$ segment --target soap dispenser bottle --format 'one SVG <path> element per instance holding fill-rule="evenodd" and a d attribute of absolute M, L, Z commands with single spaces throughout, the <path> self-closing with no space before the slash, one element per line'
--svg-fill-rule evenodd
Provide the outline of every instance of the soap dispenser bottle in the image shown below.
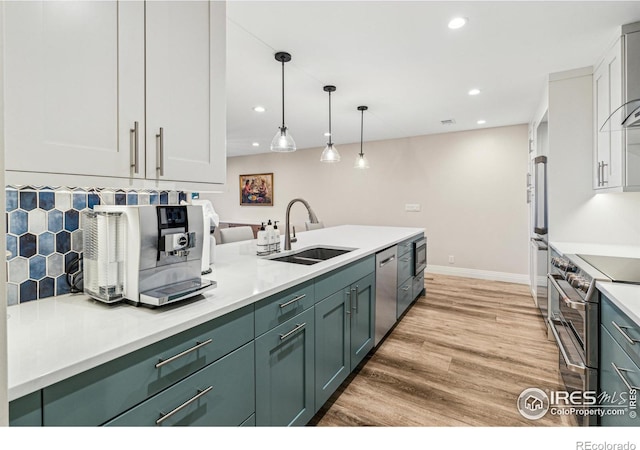
<path fill-rule="evenodd" d="M 279 230 L 277 226 L 277 221 L 274 220 L 273 231 L 273 240 L 274 248 L 275 252 L 280 252 L 280 234 Z"/>
<path fill-rule="evenodd" d="M 263 221 L 259 230 L 257 234 L 257 252 L 261 255 L 268 254 L 269 250 L 269 236 Z"/>
<path fill-rule="evenodd" d="M 267 237 L 267 243 L 269 248 L 268 249 L 269 253 L 273 252 L 275 250 L 273 246 L 273 240 L 274 230 L 273 225 L 271 219 L 269 219 L 265 228 L 266 229 Z"/>

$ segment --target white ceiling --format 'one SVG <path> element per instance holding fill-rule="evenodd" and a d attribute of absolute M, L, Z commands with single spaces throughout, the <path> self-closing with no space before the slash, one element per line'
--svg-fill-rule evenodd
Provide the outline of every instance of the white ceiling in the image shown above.
<path fill-rule="evenodd" d="M 360 142 L 360 105 L 370 106 L 364 117 L 364 141 L 370 141 L 480 128 L 476 120 L 485 119 L 485 128 L 530 122 L 541 99 L 547 74 L 593 65 L 613 41 L 620 25 L 640 20 L 640 2 L 586 1 L 551 2 L 543 1 L 459 2 L 411 1 L 249 1 L 229 0 L 227 7 L 228 24 L 227 85 L 227 150 L 229 156 L 266 152 L 281 122 L 281 64 L 274 59 L 275 51 L 288 51 L 293 60 L 285 65 L 286 123 L 299 149 L 323 147 L 328 139 L 322 135 L 328 130 L 328 95 L 323 90 L 323 85 L 332 84 L 338 88 L 332 95 L 332 118 L 333 140 L 337 145 Z M 468 17 L 468 24 L 459 30 L 450 30 L 446 24 L 455 16 Z M 472 87 L 481 89 L 481 94 L 473 97 L 466 94 Z M 266 113 L 255 113 L 252 108 L 258 104 L 267 108 Z M 445 119 L 455 119 L 456 124 L 445 126 L 439 122 Z"/>

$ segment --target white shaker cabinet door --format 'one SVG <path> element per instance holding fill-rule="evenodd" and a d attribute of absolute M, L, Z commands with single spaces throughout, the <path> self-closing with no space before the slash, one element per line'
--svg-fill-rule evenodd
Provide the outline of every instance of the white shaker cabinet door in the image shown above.
<path fill-rule="evenodd" d="M 144 4 L 140 2 L 67 2 L 38 1 L 34 2 L 5 2 L 5 82 L 6 170 L 127 177 L 133 173 L 132 165 L 135 138 L 130 131 L 138 121 L 140 146 L 144 138 Z"/>
<path fill-rule="evenodd" d="M 194 1 L 172 2 L 154 1 L 146 3 L 146 98 L 147 126 L 146 177 L 150 179 L 220 183 L 225 182 L 226 162 L 225 137 L 226 133 L 225 116 L 226 112 L 225 93 L 225 33 L 226 20 L 225 3 L 217 1 Z"/>

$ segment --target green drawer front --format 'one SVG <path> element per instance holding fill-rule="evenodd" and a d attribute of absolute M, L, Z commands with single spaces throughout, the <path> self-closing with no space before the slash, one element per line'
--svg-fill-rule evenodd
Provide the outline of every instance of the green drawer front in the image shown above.
<path fill-rule="evenodd" d="M 611 335 L 632 359 L 634 360 L 635 364 L 640 365 L 640 326 L 633 321 L 621 311 L 606 297 L 602 295 L 601 304 L 601 321 L 604 327 L 608 330 Z M 625 338 L 625 334 L 629 339 Z"/>
<path fill-rule="evenodd" d="M 622 378 L 633 387 L 640 387 L 640 369 L 629 357 L 604 326 L 601 326 L 600 373 L 600 396 L 608 395 L 612 400 L 604 405 L 609 406 L 613 405 L 624 406 L 628 408 L 623 415 L 605 415 L 599 419 L 602 426 L 640 426 L 640 407 L 637 402 L 640 391 L 636 393 L 636 405 L 631 404 L 629 390 Z M 632 418 L 630 413 L 635 410 L 636 417 Z M 614 363 L 620 374 L 614 368 Z"/>
<path fill-rule="evenodd" d="M 412 295 L 412 299 L 416 299 L 425 288 L 424 283 L 424 272 L 423 272 L 418 275 L 417 275 L 413 278 Z"/>
<path fill-rule="evenodd" d="M 323 300 L 339 290 L 375 271 L 375 255 L 371 255 L 344 267 L 340 268 L 316 278 L 315 283 L 315 291 L 317 301 Z"/>
<path fill-rule="evenodd" d="M 413 243 L 417 238 L 411 238 L 402 242 L 397 245 L 397 253 L 399 257 L 406 254 L 407 253 L 413 249 Z"/>
<path fill-rule="evenodd" d="M 42 426 L 42 416 L 41 391 L 40 390 L 15 400 L 9 403 L 9 426 Z"/>
<path fill-rule="evenodd" d="M 399 285 L 405 283 L 412 275 L 412 270 L 413 258 L 411 253 L 409 253 L 398 257 L 397 272 L 397 280 Z"/>
<path fill-rule="evenodd" d="M 255 336 L 258 336 L 280 325 L 315 304 L 314 285 L 312 280 L 262 300 L 256 304 L 255 317 Z"/>
<path fill-rule="evenodd" d="M 239 426 L 255 411 L 254 362 L 254 344 L 251 342 L 155 396 L 107 423 L 106 426 Z M 163 417 L 167 417 L 160 423 L 156 422 Z"/>
<path fill-rule="evenodd" d="M 409 279 L 398 288 L 397 295 L 397 318 L 399 318 L 406 310 L 413 300 L 412 293 L 413 284 L 413 280 Z"/>
<path fill-rule="evenodd" d="M 254 333 L 253 304 L 139 350 L 43 389 L 44 426 L 58 425 L 67 426 L 99 425 L 163 390 L 253 339 Z M 196 346 L 198 342 L 203 343 L 211 339 L 211 342 L 159 368 L 154 367 L 161 359 L 166 360 Z"/>

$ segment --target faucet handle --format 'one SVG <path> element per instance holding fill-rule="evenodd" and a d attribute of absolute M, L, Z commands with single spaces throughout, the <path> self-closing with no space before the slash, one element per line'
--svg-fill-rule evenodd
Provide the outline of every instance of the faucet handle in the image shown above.
<path fill-rule="evenodd" d="M 297 242 L 297 239 L 295 231 L 295 226 L 292 226 L 293 231 L 293 235 L 290 239 L 290 242 Z"/>

